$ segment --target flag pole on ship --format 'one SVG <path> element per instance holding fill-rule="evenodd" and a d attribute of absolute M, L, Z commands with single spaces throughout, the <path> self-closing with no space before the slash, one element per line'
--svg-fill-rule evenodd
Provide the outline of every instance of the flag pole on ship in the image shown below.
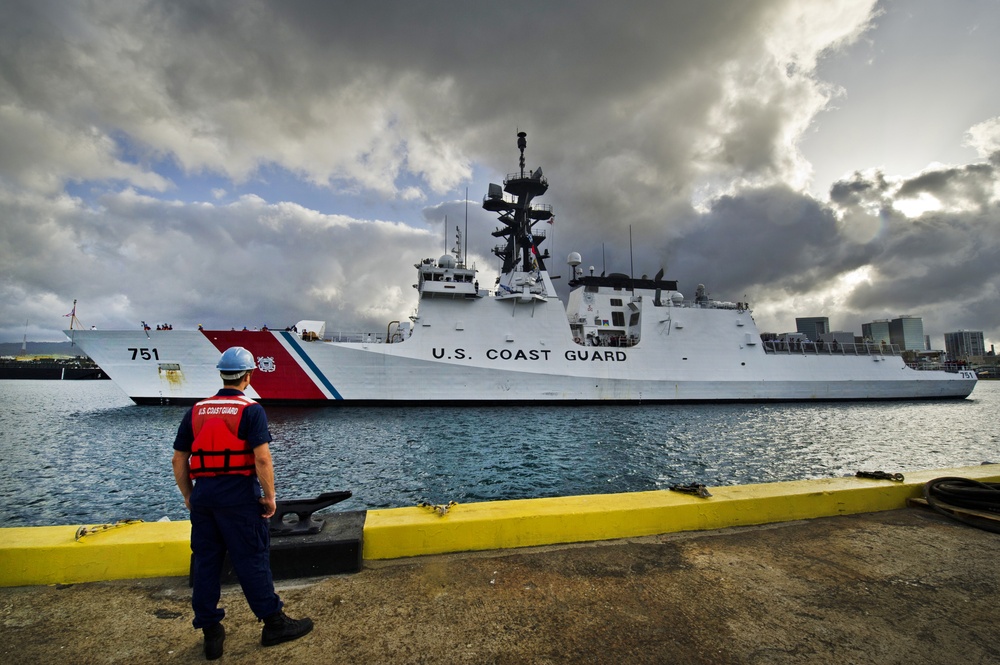
<path fill-rule="evenodd" d="M 70 327 L 71 335 L 71 346 L 75 346 L 75 333 L 74 324 L 79 322 L 76 316 L 76 311 L 77 299 L 74 299 L 73 304 L 73 308 L 69 314 L 64 315 L 64 317 L 71 317 Z"/>

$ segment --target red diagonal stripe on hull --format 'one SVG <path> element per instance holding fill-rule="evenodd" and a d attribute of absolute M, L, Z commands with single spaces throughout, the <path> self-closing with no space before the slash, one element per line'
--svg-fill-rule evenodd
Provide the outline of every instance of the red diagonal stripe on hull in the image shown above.
<path fill-rule="evenodd" d="M 253 354 L 259 365 L 261 358 L 273 358 L 276 371 L 266 372 L 259 369 L 254 372 L 251 386 L 263 400 L 315 400 L 326 401 L 326 397 L 295 359 L 280 343 L 276 336 L 270 331 L 207 331 L 202 332 L 221 353 L 232 346 L 242 346 Z"/>

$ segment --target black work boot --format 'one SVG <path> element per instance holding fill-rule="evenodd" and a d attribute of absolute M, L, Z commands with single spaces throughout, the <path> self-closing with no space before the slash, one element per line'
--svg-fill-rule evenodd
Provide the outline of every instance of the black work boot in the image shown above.
<path fill-rule="evenodd" d="M 297 639 L 309 633 L 313 627 L 312 619 L 306 618 L 295 620 L 285 615 L 281 610 L 265 618 L 261 641 L 262 645 L 266 647 Z"/>
<path fill-rule="evenodd" d="M 221 623 L 203 628 L 204 640 L 204 653 L 207 660 L 215 660 L 220 658 L 223 654 L 223 646 L 225 638 L 225 630 Z"/>

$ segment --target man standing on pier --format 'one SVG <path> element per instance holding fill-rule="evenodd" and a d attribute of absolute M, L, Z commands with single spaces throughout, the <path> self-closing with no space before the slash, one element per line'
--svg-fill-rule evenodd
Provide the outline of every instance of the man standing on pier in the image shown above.
<path fill-rule="evenodd" d="M 256 366 L 253 355 L 243 347 L 231 347 L 224 352 L 217 366 L 224 386 L 215 396 L 205 399 L 186 412 L 176 434 L 172 463 L 175 480 L 190 512 L 192 559 L 194 627 L 203 630 L 205 657 L 211 661 L 222 656 L 225 631 L 221 623 L 226 612 L 219 607 L 222 567 L 227 551 L 251 610 L 263 622 L 262 645 L 271 646 L 299 638 L 312 630 L 313 622 L 307 618 L 296 620 L 287 617 L 282 610 L 283 604 L 274 589 L 269 557 L 270 538 L 268 519 L 276 512 L 274 476 L 269 444 L 272 439 L 263 407 L 244 395 Z"/>

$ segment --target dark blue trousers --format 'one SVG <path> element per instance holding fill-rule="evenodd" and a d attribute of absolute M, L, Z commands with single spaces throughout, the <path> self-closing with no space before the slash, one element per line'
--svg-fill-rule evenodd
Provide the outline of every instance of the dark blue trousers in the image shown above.
<path fill-rule="evenodd" d="M 225 611 L 218 607 L 221 593 L 220 579 L 225 556 L 227 551 L 250 608 L 260 620 L 281 610 L 283 604 L 274 590 L 269 558 L 270 539 L 267 521 L 260 516 L 261 505 L 256 503 L 222 507 L 208 507 L 193 505 L 190 514 L 192 523 L 191 544 L 193 555 L 192 569 L 193 587 L 192 604 L 195 616 L 193 622 L 194 628 L 202 628 L 216 624 L 224 618 Z"/>

